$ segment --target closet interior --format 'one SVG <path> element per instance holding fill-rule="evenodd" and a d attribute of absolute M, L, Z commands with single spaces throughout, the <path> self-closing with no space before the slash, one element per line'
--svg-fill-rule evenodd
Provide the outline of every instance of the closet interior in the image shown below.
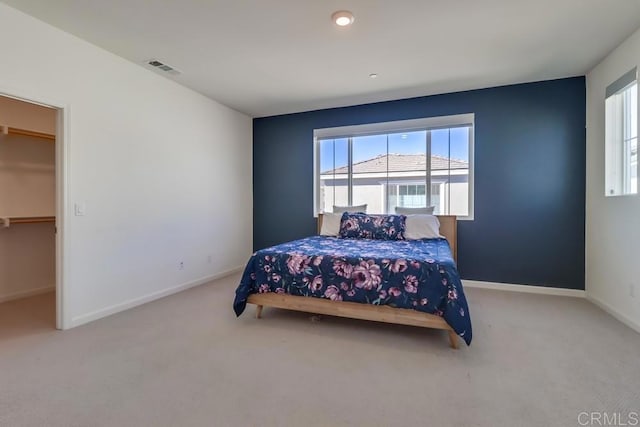
<path fill-rule="evenodd" d="M 0 95 L 0 312 L 10 310 L 13 301 L 28 298 L 38 298 L 38 304 L 53 304 L 47 311 L 54 314 L 49 320 L 55 328 L 56 240 L 56 170 L 56 136 L 57 110 Z"/>

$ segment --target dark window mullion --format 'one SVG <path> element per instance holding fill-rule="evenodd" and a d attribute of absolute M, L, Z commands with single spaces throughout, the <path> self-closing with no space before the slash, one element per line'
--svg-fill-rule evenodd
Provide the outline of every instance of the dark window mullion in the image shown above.
<path fill-rule="evenodd" d="M 351 206 L 353 205 L 353 138 L 349 137 L 348 140 L 348 180 L 347 184 L 348 188 L 348 205 Z"/>
<path fill-rule="evenodd" d="M 391 214 L 395 214 L 395 208 L 393 212 L 390 212 L 389 195 L 389 134 L 387 134 L 386 137 L 386 177 L 385 194 L 386 196 L 384 213 Z"/>
<path fill-rule="evenodd" d="M 333 153 L 333 189 L 332 187 L 333 193 L 333 205 L 337 205 L 336 194 L 337 181 L 336 176 L 336 141 L 334 138 L 332 143 Z M 332 208 L 331 207 L 333 213 L 333 206 Z"/>
<path fill-rule="evenodd" d="M 426 142 L 426 155 L 425 164 L 426 172 L 425 181 L 426 203 L 426 207 L 433 206 L 432 202 L 431 179 L 431 130 L 427 130 L 425 144 Z"/>
<path fill-rule="evenodd" d="M 448 168 L 447 175 L 448 173 L 447 198 L 447 215 L 451 214 L 451 206 L 450 208 L 451 202 L 451 160 L 451 128 L 448 131 L 448 145 L 447 143 L 448 150 L 447 154 L 448 160 Z"/>

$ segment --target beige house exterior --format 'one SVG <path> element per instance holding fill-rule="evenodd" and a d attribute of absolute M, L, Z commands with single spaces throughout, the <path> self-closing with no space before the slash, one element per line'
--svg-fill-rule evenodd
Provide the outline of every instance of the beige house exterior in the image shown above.
<path fill-rule="evenodd" d="M 352 165 L 352 205 L 367 204 L 367 212 L 375 214 L 394 213 L 396 206 L 407 207 L 416 207 L 435 206 L 434 213 L 467 216 L 469 209 L 469 164 L 465 161 L 432 155 L 430 163 L 430 177 L 427 173 L 426 154 L 384 154 Z M 349 168 L 345 166 L 331 170 L 320 172 L 320 208 L 325 212 L 333 212 L 333 205 L 348 205 Z"/>

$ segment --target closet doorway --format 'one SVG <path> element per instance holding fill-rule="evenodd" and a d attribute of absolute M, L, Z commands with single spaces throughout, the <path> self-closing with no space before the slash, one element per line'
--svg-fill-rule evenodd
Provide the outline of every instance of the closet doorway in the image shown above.
<path fill-rule="evenodd" d="M 63 164 L 62 148 L 64 121 L 64 112 L 62 108 L 0 92 L 0 339 L 56 329 L 63 329 L 62 248 L 61 230 L 63 206 L 62 202 Z"/>

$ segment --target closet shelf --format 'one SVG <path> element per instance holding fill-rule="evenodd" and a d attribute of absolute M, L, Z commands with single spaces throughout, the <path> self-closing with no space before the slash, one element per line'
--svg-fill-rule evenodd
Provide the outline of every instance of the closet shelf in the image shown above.
<path fill-rule="evenodd" d="M 3 127 L 3 133 L 11 135 L 17 135 L 34 137 L 44 139 L 55 142 L 56 136 L 51 134 L 33 131 L 16 128 L 10 127 Z"/>
<path fill-rule="evenodd" d="M 33 217 L 0 217 L 0 226 L 8 227 L 14 224 L 41 223 L 54 223 L 57 217 L 53 216 L 35 216 Z"/>

